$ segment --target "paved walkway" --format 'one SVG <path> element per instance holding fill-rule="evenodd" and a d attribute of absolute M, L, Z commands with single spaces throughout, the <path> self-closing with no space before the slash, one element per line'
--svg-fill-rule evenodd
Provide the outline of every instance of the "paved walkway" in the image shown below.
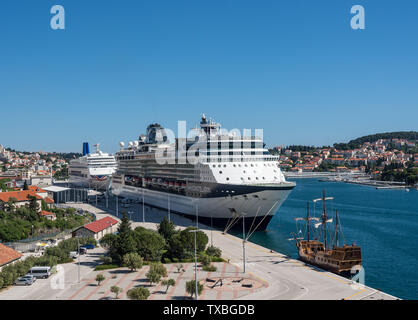
<path fill-rule="evenodd" d="M 324 271 L 270 250 L 250 242 L 246 243 L 246 267 L 247 273 L 243 275 L 242 240 L 234 236 L 217 231 L 203 225 L 198 226 L 207 233 L 210 242 L 222 249 L 222 255 L 225 259 L 229 259 L 232 266 L 220 271 L 229 275 L 250 277 L 268 285 L 259 290 L 255 290 L 245 295 L 244 299 L 316 299 L 396 299 L 396 298 L 369 287 L 353 283 L 349 280 L 329 272 Z M 131 212 L 128 216 L 132 216 L 132 227 L 140 226 L 156 229 L 160 220 L 168 214 L 160 210 L 148 208 L 145 212 L 145 223 L 142 222 L 142 205 L 135 204 L 130 208 L 118 208 L 118 214 L 123 210 Z M 170 217 L 173 222 L 181 228 L 195 224 L 190 220 L 172 213 Z M 102 208 L 98 208 L 85 204 L 75 204 L 71 206 L 82 208 L 98 215 L 98 218 L 106 214 Z M 217 293 L 216 298 L 221 299 L 241 298 L 240 293 L 228 293 L 224 290 L 221 294 Z M 180 285 L 177 290 L 170 288 L 169 293 L 174 298 L 184 296 Z M 208 291 L 203 293 L 207 298 L 212 294 Z M 108 208 L 115 207 L 115 203 L 110 203 Z M 115 214 L 116 210 L 109 210 L 110 214 Z"/>

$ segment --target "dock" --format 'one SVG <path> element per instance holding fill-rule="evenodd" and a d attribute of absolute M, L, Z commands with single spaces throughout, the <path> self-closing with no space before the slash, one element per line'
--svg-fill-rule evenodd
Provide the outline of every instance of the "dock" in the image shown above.
<path fill-rule="evenodd" d="M 364 285 L 356 283 L 348 279 L 320 269 L 248 241 L 245 245 L 246 257 L 246 274 L 256 278 L 268 286 L 243 298 L 247 300 L 354 300 L 395 300 L 399 298 Z M 243 276 L 243 246 L 242 239 L 215 229 L 199 224 L 199 228 L 207 234 L 210 243 L 222 249 L 222 257 L 239 270 L 238 275 Z M 128 210 L 133 211 L 132 228 L 139 226 L 156 230 L 160 221 L 168 213 L 148 207 L 145 216 L 146 223 L 142 222 L 142 207 L 137 205 Z M 92 212 L 99 218 L 109 213 L 115 215 L 114 210 L 104 210 L 88 204 L 69 204 L 69 206 L 76 207 Z M 177 227 L 182 228 L 195 225 L 191 220 L 172 213 L 170 217 Z"/>

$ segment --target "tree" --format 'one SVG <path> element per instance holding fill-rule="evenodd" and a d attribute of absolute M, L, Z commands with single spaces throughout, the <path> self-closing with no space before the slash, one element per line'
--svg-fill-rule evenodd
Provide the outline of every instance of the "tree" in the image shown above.
<path fill-rule="evenodd" d="M 102 274 L 98 274 L 95 279 L 98 283 L 98 286 L 100 286 L 101 282 L 105 280 L 105 278 Z"/>
<path fill-rule="evenodd" d="M 143 265 L 143 260 L 141 256 L 137 253 L 135 252 L 131 252 L 133 253 L 129 253 L 124 256 L 123 257 L 123 264 L 127 266 L 127 267 L 131 269 L 131 271 L 135 271 L 137 269 L 141 269 Z"/>
<path fill-rule="evenodd" d="M 10 197 L 7 203 L 7 207 L 8 211 L 9 212 L 13 213 L 14 212 L 16 207 L 15 206 L 16 201 L 17 203 L 17 198 L 13 197 Z"/>
<path fill-rule="evenodd" d="M 135 242 L 136 251 L 137 251 L 139 255 L 143 257 L 147 261 L 161 261 L 161 260 L 166 243 L 164 237 L 157 232 L 153 230 L 149 230 L 142 227 L 137 227 L 134 231 L 133 238 Z"/>
<path fill-rule="evenodd" d="M 153 283 L 157 283 L 159 282 L 161 278 L 161 274 L 160 274 L 154 270 L 150 270 L 146 275 L 147 278 L 151 286 L 152 286 Z"/>
<path fill-rule="evenodd" d="M 129 219 L 124 211 L 121 223 L 118 229 L 118 233 L 117 237 L 116 246 L 117 260 L 121 261 L 123 256 L 128 253 L 134 252 L 136 251 L 135 244 L 133 237 L 133 230 L 131 229 L 131 225 Z"/>
<path fill-rule="evenodd" d="M 170 278 L 170 279 L 163 280 L 161 283 L 163 286 L 166 286 L 166 290 L 165 293 L 167 293 L 170 286 L 174 286 L 175 284 L 175 280 Z"/>
<path fill-rule="evenodd" d="M 173 258 L 173 257 L 181 259 L 190 258 L 194 257 L 194 249 L 195 251 L 194 242 L 194 233 L 190 232 L 191 230 L 195 230 L 195 227 L 189 227 L 174 235 L 169 241 L 169 245 L 167 254 Z M 196 235 L 196 245 L 198 253 L 204 251 L 208 242 L 208 237 L 203 231 L 199 231 L 195 233 Z"/>
<path fill-rule="evenodd" d="M 34 212 L 38 212 L 39 210 L 39 205 L 37 201 L 37 198 L 34 196 L 29 195 L 26 197 L 30 200 L 29 205 L 29 209 Z"/>
<path fill-rule="evenodd" d="M 160 262 L 156 263 L 151 264 L 150 269 L 151 270 L 156 272 L 162 276 L 162 277 L 166 277 L 167 275 L 167 270 L 165 266 Z"/>
<path fill-rule="evenodd" d="M 115 299 L 118 299 L 118 296 L 122 290 L 123 289 L 119 287 L 114 285 L 114 286 L 111 287 L 111 292 L 115 294 Z"/>
<path fill-rule="evenodd" d="M 128 298 L 132 300 L 145 300 L 149 297 L 150 293 L 148 289 L 143 287 L 139 287 L 131 289 L 127 292 L 127 294 Z"/>
<path fill-rule="evenodd" d="M 167 217 L 164 217 L 160 223 L 158 229 L 158 233 L 162 235 L 166 240 L 170 239 L 175 232 L 175 227 L 173 222 L 168 220 Z"/>
<path fill-rule="evenodd" d="M 191 280 L 191 281 L 186 282 L 185 288 L 186 286 L 186 292 L 190 294 L 192 298 L 195 293 L 196 289 L 195 282 L 195 280 Z M 203 289 L 203 285 L 198 282 L 197 285 L 197 294 L 199 295 L 202 293 Z"/>

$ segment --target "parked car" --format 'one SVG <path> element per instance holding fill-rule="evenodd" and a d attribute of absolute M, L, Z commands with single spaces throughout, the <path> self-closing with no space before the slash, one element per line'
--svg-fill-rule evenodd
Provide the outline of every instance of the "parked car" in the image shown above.
<path fill-rule="evenodd" d="M 21 277 L 20 277 L 15 281 L 15 285 L 31 285 L 36 281 L 36 277 L 35 277 L 32 275 L 26 275 Z"/>
<path fill-rule="evenodd" d="M 83 247 L 80 247 L 78 251 L 79 254 L 82 255 L 86 254 L 87 252 L 87 248 Z"/>
<path fill-rule="evenodd" d="M 87 249 L 93 249 L 96 247 L 92 244 L 86 244 L 81 247 L 83 247 Z"/>
<path fill-rule="evenodd" d="M 36 266 L 31 268 L 27 275 L 31 275 L 37 278 L 47 278 L 50 276 L 51 272 L 51 267 L 43 266 Z"/>
<path fill-rule="evenodd" d="M 79 255 L 80 254 L 76 251 L 72 251 L 69 253 L 69 257 L 74 259 L 78 257 Z"/>

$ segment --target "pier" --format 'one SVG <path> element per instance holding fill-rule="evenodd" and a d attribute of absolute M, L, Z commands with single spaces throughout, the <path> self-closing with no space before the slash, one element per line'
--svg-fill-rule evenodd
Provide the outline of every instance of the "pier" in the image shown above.
<path fill-rule="evenodd" d="M 222 249 L 222 257 L 232 265 L 238 268 L 238 276 L 249 276 L 257 279 L 266 285 L 262 290 L 257 290 L 241 299 L 250 300 L 296 300 L 300 299 L 315 300 L 364 300 L 393 300 L 398 298 L 377 290 L 307 264 L 251 242 L 246 242 L 245 246 L 246 256 L 246 273 L 243 272 L 243 246 L 242 239 L 208 227 L 199 223 L 199 228 L 207 234 L 210 243 Z M 139 226 L 156 230 L 163 217 L 167 216 L 167 212 L 147 207 L 145 214 L 145 222 L 142 222 L 142 206 L 136 205 L 128 209 L 119 208 L 117 217 L 115 210 L 79 203 L 81 204 L 66 204 L 69 206 L 86 210 L 94 214 L 99 218 L 111 214 L 117 218 L 121 218 L 120 211 L 128 210 L 133 228 Z M 171 213 L 170 218 L 178 228 L 183 228 L 195 225 L 193 221 Z M 218 299 L 231 299 L 227 297 L 219 296 Z M 108 208 L 116 208 L 113 202 Z"/>

